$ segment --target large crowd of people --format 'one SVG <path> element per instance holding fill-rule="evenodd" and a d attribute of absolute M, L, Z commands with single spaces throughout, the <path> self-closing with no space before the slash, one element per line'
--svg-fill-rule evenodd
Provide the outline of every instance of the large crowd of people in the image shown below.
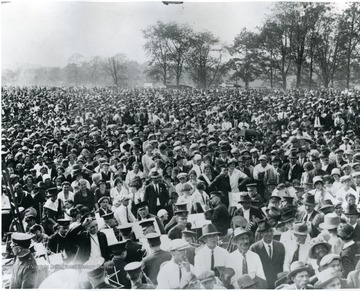
<path fill-rule="evenodd" d="M 321 90 L 219 89 L 203 90 L 48 87 L 2 87 L 2 198 L 3 288 L 50 288 L 56 285 L 63 288 L 190 289 L 309 289 L 360 288 L 360 92 L 356 90 Z"/>

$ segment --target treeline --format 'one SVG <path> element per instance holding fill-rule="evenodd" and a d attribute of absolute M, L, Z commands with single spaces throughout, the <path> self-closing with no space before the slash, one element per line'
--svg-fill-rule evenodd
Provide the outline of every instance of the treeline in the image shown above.
<path fill-rule="evenodd" d="M 98 56 L 87 58 L 80 54 L 74 54 L 69 58 L 68 63 L 65 67 L 21 67 L 16 70 L 3 70 L 2 75 L 2 84 L 8 84 L 52 86 L 110 86 L 129 87 L 142 86 L 146 80 L 144 72 L 146 68 L 146 64 L 140 64 L 135 61 L 128 60 L 125 55 L 121 54 L 106 58 Z"/>
<path fill-rule="evenodd" d="M 143 32 L 146 42 L 145 49 L 151 59 L 147 73 L 153 80 L 160 81 L 165 85 L 174 83 L 179 84 L 184 80 L 190 79 L 198 88 L 207 88 L 224 80 L 241 81 L 247 86 L 254 80 L 261 80 L 268 86 L 272 88 L 280 87 L 285 89 L 289 87 L 288 80 L 292 75 L 295 79 L 294 86 L 298 88 L 339 87 L 349 87 L 360 83 L 360 3 L 355 2 L 349 3 L 346 9 L 340 13 L 331 3 L 278 2 L 273 5 L 270 15 L 265 17 L 264 24 L 252 33 L 245 28 L 235 37 L 233 43 L 229 45 L 221 43 L 219 39 L 210 32 L 196 32 L 190 25 L 181 25 L 174 23 L 165 24 L 160 22 L 146 28 Z"/>

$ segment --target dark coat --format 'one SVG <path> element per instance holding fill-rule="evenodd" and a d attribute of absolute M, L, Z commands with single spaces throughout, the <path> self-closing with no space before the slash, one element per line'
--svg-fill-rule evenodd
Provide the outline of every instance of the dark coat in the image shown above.
<path fill-rule="evenodd" d="M 142 245 L 138 243 L 131 240 L 128 240 L 126 245 L 127 251 L 127 255 L 124 261 L 127 263 L 129 263 L 137 261 L 142 261 L 144 253 L 144 252 L 142 249 Z"/>
<path fill-rule="evenodd" d="M 142 172 L 143 171 L 142 158 L 143 155 L 141 154 L 138 155 L 138 160 L 136 160 L 136 159 L 135 155 L 130 156 L 127 162 L 127 163 L 126 167 L 128 171 L 132 170 L 132 164 L 137 161 L 138 162 L 139 164 L 139 168 Z"/>
<path fill-rule="evenodd" d="M 354 270 L 359 259 L 358 255 L 357 257 L 356 255 L 360 254 L 360 242 L 356 242 L 342 251 L 340 255 L 340 259 L 343 267 L 343 277 L 346 278 L 349 273 Z"/>
<path fill-rule="evenodd" d="M 181 239 L 182 237 L 182 230 L 177 224 L 171 228 L 168 233 L 168 236 L 171 240 L 176 239 Z"/>
<path fill-rule="evenodd" d="M 360 219 L 358 219 L 357 222 L 357 224 L 354 230 L 352 239 L 356 242 L 359 242 L 360 240 Z"/>
<path fill-rule="evenodd" d="M 277 274 L 283 272 L 283 268 L 285 256 L 285 248 L 283 244 L 274 240 L 273 243 L 272 258 L 269 257 L 263 241 L 258 241 L 251 246 L 250 250 L 258 254 L 261 260 L 269 290 L 275 288 L 275 281 L 277 281 Z"/>
<path fill-rule="evenodd" d="M 74 259 L 78 263 L 83 263 L 89 260 L 91 251 L 91 239 L 90 235 L 87 231 L 83 231 L 83 227 L 80 223 L 80 225 L 72 229 L 67 233 L 67 237 L 70 243 L 78 245 L 78 249 Z M 105 261 L 109 261 L 110 257 L 107 239 L 105 234 L 99 231 L 97 235 L 99 241 L 101 254 Z"/>
<path fill-rule="evenodd" d="M 17 257 L 13 266 L 11 280 L 10 285 L 10 289 L 32 289 L 37 288 L 36 284 L 37 280 L 38 272 L 37 264 L 35 259 L 31 253 L 21 258 Z"/>
<path fill-rule="evenodd" d="M 107 273 L 109 277 L 109 282 L 115 286 L 117 287 L 121 287 L 127 289 L 131 289 L 131 283 L 129 279 L 127 278 L 127 274 L 124 268 L 127 263 L 123 260 L 115 257 L 110 261 L 109 266 L 109 270 L 108 268 Z M 124 287 L 120 286 L 123 285 Z"/>
<path fill-rule="evenodd" d="M 166 208 L 167 205 L 169 200 L 169 194 L 166 185 L 163 183 L 159 183 L 159 193 L 156 192 L 153 183 L 150 184 L 145 187 L 144 200 L 144 201 L 148 202 L 149 206 L 149 212 L 152 214 L 156 215 L 159 207 L 162 208 Z M 160 204 L 160 206 L 157 206 L 157 198 L 159 198 Z"/>
<path fill-rule="evenodd" d="M 230 225 L 230 219 L 229 214 L 227 208 L 224 204 L 220 203 L 213 209 L 209 210 L 205 212 L 205 215 L 206 219 L 211 220 L 212 224 L 216 227 L 217 231 L 221 232 L 222 236 L 223 235 L 227 234 L 228 229 Z"/>
<path fill-rule="evenodd" d="M 153 283 L 153 284 L 157 285 L 157 276 L 159 272 L 160 268 L 160 267 L 164 262 L 169 261 L 173 258 L 172 257 L 170 253 L 160 249 L 152 254 L 146 257 L 143 261 L 144 267 L 144 271 L 145 273 Z"/>
<path fill-rule="evenodd" d="M 229 176 L 224 176 L 223 174 L 219 174 L 211 183 L 208 188 L 209 193 L 213 191 L 220 191 L 223 193 L 222 202 L 226 205 L 224 206 L 229 206 L 229 202 L 228 193 L 231 191 L 230 180 Z"/>
<path fill-rule="evenodd" d="M 290 163 L 287 163 L 283 165 L 282 169 L 284 172 L 285 176 L 285 180 L 288 181 L 292 182 L 295 178 L 296 179 L 300 181 L 301 179 L 302 174 L 303 170 L 301 166 L 299 164 L 295 164 L 295 165 L 291 173 L 291 178 L 289 181 L 288 177 L 290 169 Z"/>

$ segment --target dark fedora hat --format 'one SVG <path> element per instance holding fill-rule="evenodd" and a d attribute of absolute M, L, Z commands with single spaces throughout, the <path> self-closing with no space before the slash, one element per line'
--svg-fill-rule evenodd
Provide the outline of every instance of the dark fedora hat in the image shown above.
<path fill-rule="evenodd" d="M 294 211 L 290 210 L 285 212 L 284 211 L 281 215 L 281 219 L 279 220 L 283 223 L 285 223 L 295 219 L 295 215 Z"/>
<path fill-rule="evenodd" d="M 320 208 L 318 209 L 322 210 L 326 208 L 333 207 L 334 207 L 334 205 L 330 199 L 325 199 L 327 200 L 323 200 L 320 205 Z"/>
<path fill-rule="evenodd" d="M 251 203 L 251 198 L 249 194 L 247 193 L 243 193 L 240 195 L 240 199 L 238 203 L 242 203 L 246 202 Z"/>
<path fill-rule="evenodd" d="M 260 232 L 262 232 L 272 228 L 273 226 L 269 221 L 269 219 L 268 218 L 264 218 L 263 220 L 258 221 L 258 229 L 256 229 Z"/>
<path fill-rule="evenodd" d="M 199 240 L 203 240 L 206 236 L 217 234 L 215 235 L 219 235 L 222 233 L 218 231 L 217 231 L 216 227 L 212 224 L 207 224 L 202 227 L 202 235 L 199 239 Z"/>
<path fill-rule="evenodd" d="M 344 214 L 347 215 L 359 215 L 359 213 L 356 207 L 356 205 L 347 205 L 344 211 Z"/>
<path fill-rule="evenodd" d="M 308 193 L 303 196 L 304 198 L 303 203 L 307 205 L 313 205 L 317 204 L 315 202 L 315 195 L 313 195 L 309 193 Z"/>

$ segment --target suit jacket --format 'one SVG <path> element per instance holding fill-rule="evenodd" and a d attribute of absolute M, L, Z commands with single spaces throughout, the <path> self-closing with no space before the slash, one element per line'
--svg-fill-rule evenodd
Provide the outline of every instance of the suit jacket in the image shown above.
<path fill-rule="evenodd" d="M 306 215 L 307 215 L 307 211 L 305 210 L 300 212 L 299 212 L 296 217 L 297 222 L 298 221 L 302 221 L 304 220 Z M 310 220 L 310 223 L 319 212 L 315 210 L 314 210 L 311 215 L 308 219 L 309 222 Z"/>
<path fill-rule="evenodd" d="M 343 276 L 346 278 L 349 273 L 354 270 L 359 259 L 359 257 L 355 255 L 360 254 L 360 242 L 355 242 L 355 243 L 348 247 L 342 250 L 340 254 L 340 258 L 343 268 Z"/>
<path fill-rule="evenodd" d="M 301 177 L 303 170 L 299 164 L 295 164 L 295 165 L 292 170 L 291 175 L 290 181 L 288 175 L 289 175 L 290 167 L 290 163 L 287 163 L 283 165 L 282 169 L 284 172 L 285 176 L 285 180 L 288 181 L 292 182 L 294 179 L 301 180 Z"/>
<path fill-rule="evenodd" d="M 283 268 L 285 256 L 285 248 L 283 244 L 277 241 L 273 241 L 272 257 L 270 258 L 264 244 L 262 240 L 255 243 L 251 246 L 250 250 L 258 254 L 261 260 L 266 279 L 268 284 L 267 288 L 271 289 L 275 289 L 275 281 L 277 281 L 277 273 L 283 272 Z"/>
<path fill-rule="evenodd" d="M 276 172 L 279 173 L 278 181 L 279 185 L 281 183 L 285 183 L 285 182 L 287 179 L 285 175 L 285 171 L 279 168 L 278 169 L 277 167 Z"/>
<path fill-rule="evenodd" d="M 335 167 L 336 169 L 336 164 L 334 163 L 329 163 L 325 170 L 330 176 L 332 171 Z"/>
<path fill-rule="evenodd" d="M 213 225 L 216 227 L 217 231 L 221 232 L 223 236 L 224 235 L 227 234 L 228 229 L 230 225 L 230 219 L 229 214 L 227 208 L 224 204 L 220 203 L 213 209 L 209 210 L 205 212 L 205 215 L 206 219 L 211 220 Z"/>
<path fill-rule="evenodd" d="M 159 206 L 162 208 L 166 208 L 167 205 L 169 200 L 169 194 L 166 186 L 163 182 L 158 184 L 159 188 L 159 193 L 156 192 L 153 183 L 152 183 L 147 186 L 146 185 L 144 196 L 144 201 L 148 202 L 149 206 L 149 212 L 152 214 L 156 215 L 158 210 L 157 202 L 157 198 L 159 198 L 160 204 Z"/>
<path fill-rule="evenodd" d="M 132 165 L 136 160 L 136 159 L 135 155 L 131 155 L 128 160 L 127 163 L 126 167 L 128 171 L 132 170 Z M 143 155 L 141 154 L 139 154 L 137 162 L 139 163 L 139 167 L 141 171 L 143 171 L 142 158 Z"/>
<path fill-rule="evenodd" d="M 227 157 L 224 161 L 222 158 L 216 158 L 215 162 L 215 166 L 216 170 L 218 170 L 220 172 L 222 167 L 225 166 L 227 167 L 228 158 Z"/>
<path fill-rule="evenodd" d="M 360 240 L 360 219 L 358 219 L 357 222 L 357 224 L 354 230 L 352 239 L 356 242 L 359 242 Z"/>

